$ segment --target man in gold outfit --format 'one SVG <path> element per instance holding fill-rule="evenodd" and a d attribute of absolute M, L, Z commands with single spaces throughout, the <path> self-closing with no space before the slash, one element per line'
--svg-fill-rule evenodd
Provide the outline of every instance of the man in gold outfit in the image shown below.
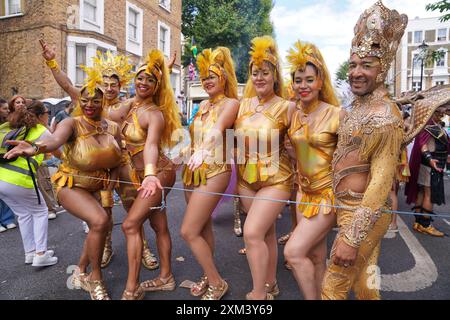
<path fill-rule="evenodd" d="M 391 214 L 382 212 L 390 208 L 387 201 L 399 159 L 401 146 L 404 139 L 403 122 L 397 107 L 390 99 L 384 84 L 385 78 L 407 24 L 408 19 L 406 15 L 401 15 L 396 11 L 387 8 L 378 0 L 374 5 L 365 11 L 360 17 L 355 27 L 355 36 L 353 40 L 349 65 L 349 79 L 352 91 L 355 97 L 351 110 L 341 122 L 338 132 L 338 143 L 332 163 L 333 171 L 333 189 L 338 207 L 337 221 L 340 228 L 331 252 L 331 261 L 325 276 L 322 289 L 322 299 L 347 299 L 349 291 L 353 290 L 357 299 L 380 299 L 378 281 L 372 281 L 378 275 L 376 267 L 381 240 L 388 228 L 392 218 Z"/>

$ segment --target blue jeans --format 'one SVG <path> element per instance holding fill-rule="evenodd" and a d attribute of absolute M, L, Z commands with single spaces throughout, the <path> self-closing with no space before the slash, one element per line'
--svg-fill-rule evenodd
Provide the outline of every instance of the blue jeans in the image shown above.
<path fill-rule="evenodd" d="M 5 202 L 0 199 L 0 224 L 5 226 L 12 223 L 15 223 L 15 217 L 13 211 L 7 206 Z"/>

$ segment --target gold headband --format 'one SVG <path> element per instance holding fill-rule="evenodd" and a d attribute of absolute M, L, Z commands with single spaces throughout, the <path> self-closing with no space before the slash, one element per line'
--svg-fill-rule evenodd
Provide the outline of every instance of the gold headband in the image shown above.
<path fill-rule="evenodd" d="M 103 76 L 109 77 L 116 76 L 119 80 L 121 86 L 125 86 L 129 84 L 129 83 L 133 77 L 132 66 L 129 62 L 127 56 L 119 55 L 113 56 L 109 50 L 104 54 L 98 51 L 97 52 L 97 56 L 93 58 L 93 64 L 92 68 L 97 69 L 99 73 Z"/>

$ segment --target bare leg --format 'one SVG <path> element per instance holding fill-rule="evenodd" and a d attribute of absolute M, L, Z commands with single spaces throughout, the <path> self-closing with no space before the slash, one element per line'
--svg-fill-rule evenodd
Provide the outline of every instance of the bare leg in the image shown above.
<path fill-rule="evenodd" d="M 303 217 L 301 212 L 298 212 L 298 218 L 299 222 L 291 237 L 286 245 L 284 254 L 289 263 L 292 268 L 293 273 L 296 279 L 305 299 L 310 300 L 315 300 L 320 299 L 321 285 L 326 267 L 325 268 L 326 252 L 326 236 L 336 223 L 336 217 L 334 213 L 324 215 L 321 211 L 318 215 L 308 219 Z"/>
<path fill-rule="evenodd" d="M 155 232 L 156 236 L 156 241 L 157 249 L 159 254 L 160 262 L 160 277 L 165 278 L 169 277 L 172 274 L 171 269 L 171 255 L 172 245 L 170 233 L 168 227 L 167 217 L 166 213 L 166 209 L 161 211 L 157 210 L 151 212 L 150 219 L 150 223 L 152 228 Z"/>
<path fill-rule="evenodd" d="M 101 280 L 102 278 L 101 270 L 100 266 L 101 262 L 101 258 L 109 222 L 109 217 L 98 201 L 94 197 L 93 195 L 85 190 L 78 188 L 68 189 L 70 188 L 64 188 L 59 192 L 58 197 L 59 201 L 67 211 L 86 222 L 89 226 L 90 230 L 86 238 L 84 246 L 90 263 L 92 267 L 91 280 Z M 84 262 L 83 258 L 80 262 Z M 81 266 L 85 269 L 87 267 Z"/>
<path fill-rule="evenodd" d="M 277 248 L 274 225 L 278 215 L 284 207 L 285 203 L 273 202 L 266 200 L 253 200 L 245 199 L 243 202 L 245 209 L 249 208 L 246 221 L 244 227 L 244 239 L 247 251 L 247 256 L 253 280 L 253 289 L 251 295 L 252 299 L 265 299 L 266 295 L 266 290 L 265 285 L 267 281 L 274 282 L 276 275 Z M 239 187 L 239 195 L 254 195 L 257 197 L 272 198 L 282 200 L 288 200 L 290 196 L 289 192 L 283 191 L 274 187 L 268 187 L 260 189 L 255 195 L 253 191 Z M 250 207 L 247 206 L 251 203 Z"/>
<path fill-rule="evenodd" d="M 211 245 L 207 242 L 207 238 L 213 241 L 212 234 L 212 230 L 211 215 L 213 211 L 220 199 L 220 196 L 194 192 L 191 194 L 182 225 L 181 230 L 181 234 L 183 238 L 188 244 L 207 277 L 211 286 L 218 287 L 222 285 L 222 279 L 215 265 Z M 207 185 L 200 185 L 196 190 L 222 193 L 226 190 L 230 176 L 228 171 L 207 180 Z"/>
<path fill-rule="evenodd" d="M 153 196 L 146 199 L 143 199 L 140 192 L 136 198 L 127 216 L 122 225 L 123 231 L 126 237 L 127 244 L 128 264 L 128 275 L 126 289 L 129 292 L 135 292 L 138 285 L 143 246 L 142 229 L 143 223 L 149 218 L 150 212 L 149 208 L 160 205 L 162 193 L 158 192 Z"/>

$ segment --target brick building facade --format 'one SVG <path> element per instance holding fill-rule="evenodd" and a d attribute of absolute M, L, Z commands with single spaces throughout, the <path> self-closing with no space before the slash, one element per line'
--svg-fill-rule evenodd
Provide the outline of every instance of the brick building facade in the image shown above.
<path fill-rule="evenodd" d="M 84 74 L 79 65 L 91 65 L 97 50 L 102 51 L 109 50 L 129 55 L 134 65 L 140 65 L 149 49 L 160 48 L 169 59 L 175 51 L 178 55 L 170 78 L 177 96 L 181 90 L 181 0 L 0 0 L 0 97 L 8 98 L 17 93 L 30 98 L 60 98 L 67 95 L 59 88 L 44 62 L 38 40 L 43 37 L 51 46 L 56 46 L 57 60 L 61 68 L 77 86 L 82 85 Z"/>

